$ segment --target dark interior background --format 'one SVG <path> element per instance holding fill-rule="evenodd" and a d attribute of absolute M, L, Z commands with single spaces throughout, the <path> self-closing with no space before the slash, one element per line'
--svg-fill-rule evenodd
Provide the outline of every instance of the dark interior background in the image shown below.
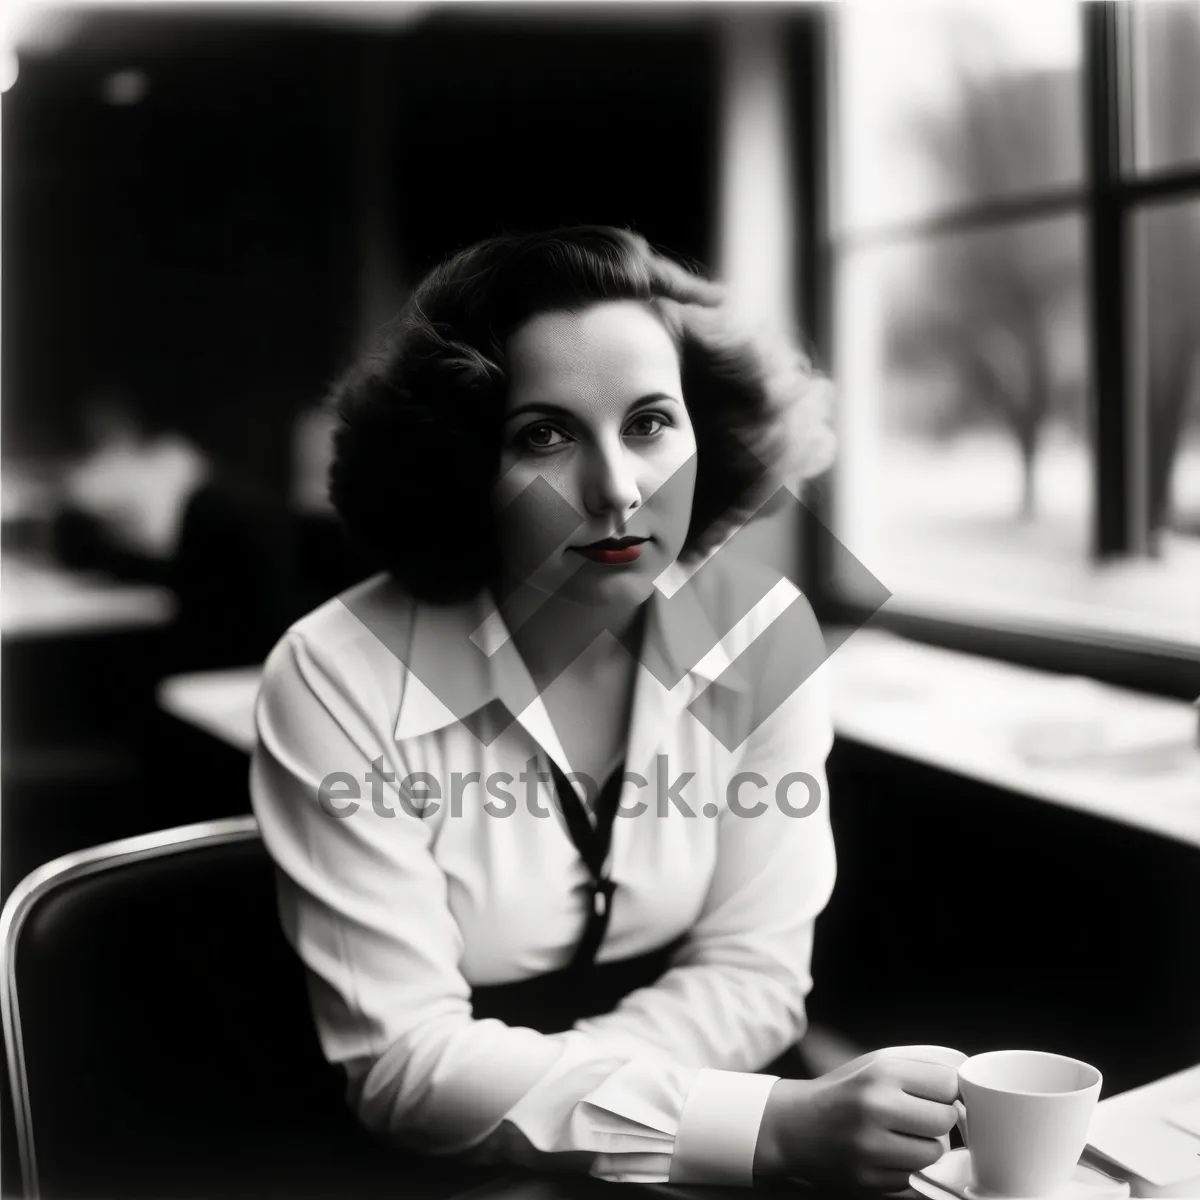
<path fill-rule="evenodd" d="M 439 10 L 399 35 L 168 14 L 92 17 L 70 53 L 23 64 L 19 86 L 4 100 L 4 455 L 59 454 L 73 447 L 80 399 L 88 388 L 114 380 L 135 386 L 158 423 L 185 431 L 215 456 L 286 493 L 290 424 L 299 410 L 321 399 L 374 316 L 363 312 L 361 280 L 382 275 L 409 281 L 448 252 L 494 232 L 576 222 L 625 223 L 682 254 L 706 261 L 712 249 L 717 25 L 701 18 L 640 17 L 636 38 L 615 14 L 555 21 Z M 100 97 L 105 77 L 132 64 L 146 73 L 150 88 L 141 103 L 112 106 Z"/>

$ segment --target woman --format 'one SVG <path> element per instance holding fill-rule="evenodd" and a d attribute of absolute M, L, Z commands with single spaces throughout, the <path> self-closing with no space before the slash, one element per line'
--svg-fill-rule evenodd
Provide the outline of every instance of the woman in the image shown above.
<path fill-rule="evenodd" d="M 771 500 L 782 481 L 824 468 L 829 455 L 817 384 L 799 354 L 776 352 L 733 328 L 716 289 L 618 229 L 588 227 L 488 240 L 451 258 L 419 284 L 382 351 L 342 382 L 330 496 L 345 522 L 385 569 L 297 622 L 270 655 L 258 707 L 251 794 L 267 846 L 280 868 L 280 907 L 287 935 L 306 965 L 324 1054 L 345 1071 L 349 1100 L 364 1124 L 394 1144 L 431 1153 L 581 1170 L 613 1180 L 752 1184 L 755 1175 L 793 1175 L 894 1189 L 941 1154 L 955 1117 L 957 1052 L 916 1047 L 867 1056 L 817 1080 L 787 1079 L 771 1067 L 804 1033 L 813 927 L 835 882 L 824 767 L 832 739 L 820 631 L 805 600 L 789 583 L 736 556 L 736 531 Z"/>

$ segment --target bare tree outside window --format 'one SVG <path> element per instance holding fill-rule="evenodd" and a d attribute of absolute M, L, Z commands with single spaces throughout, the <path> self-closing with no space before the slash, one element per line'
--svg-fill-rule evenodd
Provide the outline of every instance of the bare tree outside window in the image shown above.
<path fill-rule="evenodd" d="M 1052 416 L 1063 419 L 1079 433 L 1079 378 L 1056 378 L 1054 356 L 1065 316 L 1077 305 L 1082 267 L 1077 238 L 1029 238 L 1024 225 L 1007 224 L 957 241 L 951 249 L 936 237 L 927 244 L 927 284 L 918 303 L 897 313 L 890 330 L 890 357 L 896 369 L 929 369 L 935 363 L 953 374 L 956 403 L 946 419 L 960 428 L 985 423 L 1006 431 L 1021 459 L 1022 481 L 1018 514 L 1027 521 L 1036 515 L 1035 458 L 1043 431 Z M 913 114 L 913 138 L 946 180 L 947 192 L 982 198 L 1002 197 L 1016 178 L 1050 176 L 1054 163 L 1078 154 L 1078 131 L 1061 121 L 1078 82 L 1074 72 L 1007 68 L 992 26 L 975 17 L 950 28 L 958 105 L 951 110 Z"/>
<path fill-rule="evenodd" d="M 1111 115 L 1088 110 L 1095 47 L 1084 39 L 1086 5 L 1031 6 L 898 0 L 885 8 L 847 2 L 837 14 L 832 235 L 835 258 L 834 366 L 842 399 L 841 450 L 834 492 L 833 528 L 871 562 L 897 608 L 990 620 L 1026 619 L 1200 643 L 1194 603 L 1200 572 L 1200 3 L 1168 1 L 1122 5 L 1119 62 L 1132 68 L 1132 124 L 1122 125 L 1123 171 L 1117 183 L 1127 255 L 1118 293 L 1128 324 L 1119 335 L 1131 373 L 1121 387 L 1092 378 L 1092 291 L 1099 266 L 1093 259 L 1087 129 Z M 1113 487 L 1137 507 L 1136 527 L 1148 533 L 1122 554 L 1094 560 L 1099 496 L 1111 499 Z M 1118 452 L 1128 457 L 1128 481 L 1105 473 L 1099 428 L 1115 403 L 1128 408 Z"/>

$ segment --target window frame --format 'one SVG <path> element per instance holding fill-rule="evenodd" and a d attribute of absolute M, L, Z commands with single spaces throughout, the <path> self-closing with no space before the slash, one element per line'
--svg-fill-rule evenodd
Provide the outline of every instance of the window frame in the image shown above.
<path fill-rule="evenodd" d="M 1146 470 L 1128 449 L 1135 444 L 1135 322 L 1129 307 L 1133 298 L 1133 218 L 1147 201 L 1190 196 L 1200 199 L 1200 165 L 1135 175 L 1128 144 L 1133 102 L 1131 8 L 1115 0 L 1079 5 L 1082 26 L 1081 73 L 1085 176 L 1080 186 L 971 205 L 926 218 L 849 234 L 835 234 L 831 217 L 836 128 L 836 28 L 828 5 L 811 6 L 794 45 L 792 115 L 805 200 L 796 225 L 801 267 L 797 272 L 797 305 L 817 364 L 834 370 L 835 278 L 841 256 L 865 245 L 961 229 L 975 229 L 1076 212 L 1084 222 L 1087 286 L 1085 301 L 1090 345 L 1094 496 L 1090 534 L 1092 562 L 1145 552 L 1149 539 Z M 1082 674 L 1134 689 L 1191 699 L 1200 691 L 1200 647 L 1156 637 L 1070 626 L 1031 615 L 981 620 L 920 604 L 888 604 L 878 611 L 839 590 L 833 578 L 829 556 L 837 466 L 805 493 L 806 512 L 800 533 L 801 580 L 821 623 L 858 627 L 866 621 L 915 640 L 1051 671 Z"/>

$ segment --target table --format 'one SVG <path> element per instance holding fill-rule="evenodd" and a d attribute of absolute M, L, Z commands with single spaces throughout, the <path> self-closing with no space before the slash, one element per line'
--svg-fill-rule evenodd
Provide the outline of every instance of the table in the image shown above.
<path fill-rule="evenodd" d="M 751 1200 L 752 1196 L 796 1200 L 881 1200 L 878 1193 L 851 1192 L 830 1188 L 819 1188 L 785 1180 L 759 1182 L 752 1188 L 712 1186 L 655 1184 L 627 1184 L 617 1185 L 582 1174 L 549 1175 L 516 1170 L 454 1195 L 448 1200 L 622 1200 Z M 897 1200 L 920 1200 L 916 1192 L 908 1191 L 893 1194 Z"/>
<path fill-rule="evenodd" d="M 156 687 L 156 698 L 160 707 L 180 720 L 211 735 L 227 745 L 249 754 L 253 749 L 256 737 L 254 725 L 254 705 L 261 679 L 261 667 L 248 667 L 181 674 L 164 678 Z"/>
<path fill-rule="evenodd" d="M 1136 692 L 1082 677 L 1064 676 L 915 642 L 887 632 L 867 628 L 854 633 L 831 658 L 835 727 L 841 736 L 1015 793 L 1151 832 L 1200 849 L 1200 747 L 1196 733 L 1200 714 L 1189 702 Z"/>
<path fill-rule="evenodd" d="M 165 626 L 175 615 L 176 601 L 169 588 L 122 583 L 100 574 L 67 569 L 47 561 L 15 553 L 5 553 L 0 572 L 0 630 L 6 640 L 75 635 Z"/>
<path fill-rule="evenodd" d="M 773 1200 L 884 1200 L 880 1193 L 812 1186 L 798 1182 L 785 1180 L 759 1182 L 752 1188 L 657 1184 L 623 1184 L 614 1191 L 614 1184 L 583 1175 L 542 1175 L 518 1171 L 489 1181 L 453 1195 L 445 1200 L 614 1200 L 614 1196 L 635 1200 L 750 1200 L 754 1197 L 769 1197 Z M 916 1191 L 910 1188 L 889 1195 L 890 1200 L 923 1200 Z M 1122 1176 L 1110 1165 L 1088 1163 L 1117 1178 Z M 946 1191 L 947 1200 L 952 1200 L 952 1193 Z"/>
<path fill-rule="evenodd" d="M 839 735 L 1015 793 L 1141 829 L 1200 849 L 1200 750 L 1196 743 L 1197 711 L 1188 702 L 1143 694 L 1081 678 L 1061 676 L 910 641 L 886 632 L 863 628 L 838 647 L 830 661 L 834 725 Z M 253 666 L 171 677 L 161 683 L 157 697 L 164 710 L 249 754 L 255 742 L 253 707 L 262 671 Z"/>

